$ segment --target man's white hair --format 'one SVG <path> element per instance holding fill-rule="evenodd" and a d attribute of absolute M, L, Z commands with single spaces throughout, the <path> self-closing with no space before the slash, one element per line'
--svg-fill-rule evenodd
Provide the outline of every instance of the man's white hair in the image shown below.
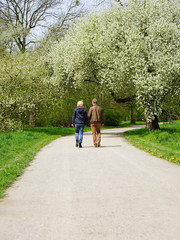
<path fill-rule="evenodd" d="M 77 102 L 77 106 L 83 106 L 83 101 L 82 100 Z"/>

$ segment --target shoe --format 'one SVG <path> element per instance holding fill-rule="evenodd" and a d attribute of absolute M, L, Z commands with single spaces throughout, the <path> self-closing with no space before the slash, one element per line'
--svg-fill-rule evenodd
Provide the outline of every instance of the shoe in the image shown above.
<path fill-rule="evenodd" d="M 96 147 L 97 147 L 97 143 L 96 145 L 93 146 Z"/>
<path fill-rule="evenodd" d="M 100 147 L 100 142 L 98 142 L 98 147 Z"/>
<path fill-rule="evenodd" d="M 78 141 L 76 141 L 76 147 L 78 147 Z"/>
<path fill-rule="evenodd" d="M 80 142 L 79 144 L 79 148 L 82 148 L 82 144 Z"/>

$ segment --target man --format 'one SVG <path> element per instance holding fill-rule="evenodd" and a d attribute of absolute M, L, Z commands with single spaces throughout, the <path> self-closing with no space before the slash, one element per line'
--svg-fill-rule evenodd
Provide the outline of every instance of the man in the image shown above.
<path fill-rule="evenodd" d="M 103 109 L 99 106 L 97 104 L 97 100 L 95 99 L 92 100 L 92 105 L 93 105 L 89 110 L 88 114 L 88 118 L 90 119 L 91 128 L 93 136 L 93 143 L 95 147 L 100 147 L 101 137 L 101 130 L 100 132 L 101 126 L 104 126 L 103 111 Z"/>

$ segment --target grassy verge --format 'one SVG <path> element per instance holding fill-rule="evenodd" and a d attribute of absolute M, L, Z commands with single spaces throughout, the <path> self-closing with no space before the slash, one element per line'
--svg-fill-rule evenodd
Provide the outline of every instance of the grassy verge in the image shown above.
<path fill-rule="evenodd" d="M 125 132 L 124 137 L 134 145 L 139 148 L 148 152 L 154 155 L 180 165 L 180 122 L 173 122 L 168 124 L 164 124 L 160 126 L 160 130 L 150 131 L 147 129 L 139 129 Z"/>
<path fill-rule="evenodd" d="M 143 121 L 138 121 L 135 123 L 133 123 L 133 124 L 127 121 L 122 121 L 120 125 L 117 127 L 128 127 L 138 125 L 145 125 L 145 122 Z"/>

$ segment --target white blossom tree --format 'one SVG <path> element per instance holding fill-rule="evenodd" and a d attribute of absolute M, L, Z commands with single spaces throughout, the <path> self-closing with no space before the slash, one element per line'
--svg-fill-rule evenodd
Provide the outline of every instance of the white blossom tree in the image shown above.
<path fill-rule="evenodd" d="M 180 43 L 180 35 L 179 26 L 180 20 L 179 16 L 180 10 L 180 5 L 179 1 L 175 1 L 162 0 L 158 1 L 152 0 L 129 1 L 128 6 L 115 7 L 107 10 L 100 14 L 91 15 L 85 18 L 79 23 L 74 25 L 62 41 L 54 46 L 50 55 L 50 60 L 54 69 L 54 74 L 53 78 L 65 85 L 74 87 L 83 86 L 86 81 L 93 82 L 101 86 L 102 91 L 109 92 L 114 98 L 118 102 L 128 101 L 136 98 L 143 109 L 149 130 L 159 129 L 158 118 L 161 115 L 163 99 L 168 94 L 177 95 L 180 87 L 179 75 Z"/>

